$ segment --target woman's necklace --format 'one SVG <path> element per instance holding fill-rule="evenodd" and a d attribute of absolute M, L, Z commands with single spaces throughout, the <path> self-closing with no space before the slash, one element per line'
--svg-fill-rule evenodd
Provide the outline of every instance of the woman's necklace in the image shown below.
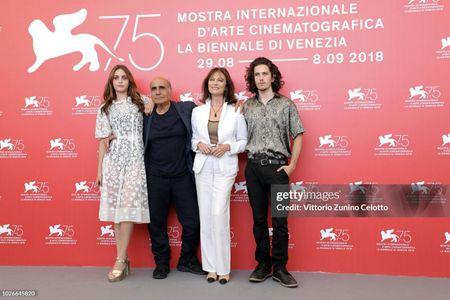
<path fill-rule="evenodd" d="M 217 113 L 222 109 L 223 105 L 219 106 L 221 107 L 219 108 L 216 110 L 215 110 L 213 105 L 211 103 L 211 107 L 214 113 L 214 117 L 217 118 Z"/>

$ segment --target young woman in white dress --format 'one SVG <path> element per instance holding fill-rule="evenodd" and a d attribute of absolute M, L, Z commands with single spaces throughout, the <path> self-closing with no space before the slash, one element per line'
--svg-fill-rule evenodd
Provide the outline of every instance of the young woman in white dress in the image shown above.
<path fill-rule="evenodd" d="M 110 72 L 103 95 L 104 103 L 99 109 L 97 116 L 95 136 L 99 139 L 98 170 L 96 182 L 100 187 L 101 195 L 99 213 L 99 220 L 114 223 L 117 252 L 115 263 L 112 270 L 107 275 L 109 282 L 120 281 L 128 275 L 130 270 L 130 264 L 127 253 L 129 243 L 135 223 L 150 223 L 143 151 L 144 147 L 142 135 L 143 125 L 143 115 L 145 108 L 144 101 L 148 102 L 138 93 L 136 84 L 131 73 L 125 65 L 116 65 Z"/>
<path fill-rule="evenodd" d="M 238 153 L 244 152 L 247 141 L 247 127 L 243 114 L 235 106 L 237 101 L 234 94 L 234 85 L 227 70 L 223 68 L 214 68 L 208 74 L 202 84 L 204 105 L 199 106 L 194 109 L 192 115 L 192 127 L 193 131 L 192 146 L 197 153 L 195 157 L 193 170 L 195 174 L 200 216 L 200 229 L 202 264 L 203 269 L 208 272 L 207 281 L 212 282 L 218 280 L 222 285 L 230 280 L 230 195 L 238 170 Z"/>

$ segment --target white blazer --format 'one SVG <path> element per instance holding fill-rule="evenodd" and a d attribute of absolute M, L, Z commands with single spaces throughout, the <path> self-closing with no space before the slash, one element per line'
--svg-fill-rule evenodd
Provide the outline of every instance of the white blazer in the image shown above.
<path fill-rule="evenodd" d="M 224 102 L 218 126 L 218 144 L 230 144 L 230 149 L 220 158 L 219 165 L 220 171 L 224 174 L 236 174 L 238 171 L 238 156 L 237 154 L 244 151 L 247 143 L 247 125 L 244 117 L 239 108 L 236 112 L 234 107 Z M 197 174 L 200 172 L 208 156 L 201 153 L 197 147 L 198 142 L 202 142 L 211 146 L 208 130 L 208 123 L 211 105 L 211 101 L 207 98 L 206 103 L 193 109 L 191 120 L 193 133 L 192 138 L 192 149 L 196 154 L 193 166 L 193 171 Z"/>

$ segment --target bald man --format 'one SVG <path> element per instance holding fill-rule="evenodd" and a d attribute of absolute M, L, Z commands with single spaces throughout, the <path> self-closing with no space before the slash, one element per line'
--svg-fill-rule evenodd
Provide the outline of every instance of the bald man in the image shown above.
<path fill-rule="evenodd" d="M 170 259 L 170 249 L 167 228 L 167 222 L 170 205 L 174 204 L 178 219 L 182 226 L 182 245 L 181 252 L 177 267 L 178 271 L 189 272 L 200 275 L 207 274 L 203 271 L 196 255 L 199 239 L 199 232 L 200 228 L 198 207 L 193 170 L 193 153 L 191 149 L 192 130 L 191 125 L 191 114 L 195 104 L 191 102 L 171 102 L 171 84 L 166 78 L 156 77 L 150 82 L 151 95 L 155 106 L 152 113 L 144 118 L 144 154 L 147 176 L 147 182 L 151 222 L 148 227 L 152 243 L 152 250 L 156 266 L 153 273 L 153 279 L 165 279 L 170 271 L 169 263 Z"/>

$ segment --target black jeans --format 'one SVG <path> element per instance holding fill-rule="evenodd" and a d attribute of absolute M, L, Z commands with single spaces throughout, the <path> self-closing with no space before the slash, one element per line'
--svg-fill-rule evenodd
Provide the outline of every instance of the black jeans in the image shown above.
<path fill-rule="evenodd" d="M 168 264 L 170 260 L 170 249 L 167 228 L 167 221 L 170 207 L 172 203 L 174 204 L 178 220 L 182 226 L 182 245 L 181 252 L 178 264 L 182 265 L 186 265 L 193 261 L 197 261 L 196 253 L 199 242 L 200 226 L 198 205 L 194 179 L 191 173 L 178 177 L 169 177 L 147 176 L 147 182 L 149 201 L 149 206 L 151 221 L 148 226 L 152 244 L 152 250 L 156 264 Z"/>
<path fill-rule="evenodd" d="M 245 170 L 245 174 L 248 193 L 253 215 L 253 232 L 256 244 L 255 259 L 260 263 L 264 263 L 275 266 L 273 268 L 283 267 L 287 264 L 288 256 L 288 234 L 287 217 L 277 218 L 272 218 L 273 233 L 272 246 L 272 258 L 270 255 L 270 242 L 268 228 L 268 211 L 270 199 L 270 190 L 271 184 L 289 184 L 289 178 L 284 170 L 279 172 L 275 171 L 282 165 L 269 165 L 263 166 L 256 163 L 248 162 Z"/>

